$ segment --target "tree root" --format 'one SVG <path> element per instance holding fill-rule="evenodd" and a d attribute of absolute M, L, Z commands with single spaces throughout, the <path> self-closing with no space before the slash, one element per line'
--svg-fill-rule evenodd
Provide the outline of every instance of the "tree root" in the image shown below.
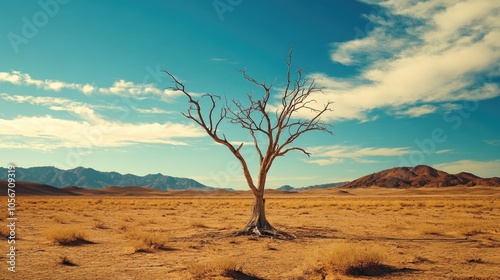
<path fill-rule="evenodd" d="M 260 230 L 257 226 L 253 225 L 251 226 L 247 226 L 243 229 L 235 233 L 236 236 L 249 236 L 266 237 L 287 240 L 292 240 L 296 238 L 294 235 L 283 231 L 278 230 L 273 227 L 267 228 L 260 228 Z"/>

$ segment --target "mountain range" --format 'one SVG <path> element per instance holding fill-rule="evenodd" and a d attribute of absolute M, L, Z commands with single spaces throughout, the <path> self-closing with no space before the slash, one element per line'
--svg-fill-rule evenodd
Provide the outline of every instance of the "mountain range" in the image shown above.
<path fill-rule="evenodd" d="M 169 195 L 165 190 L 196 191 L 212 190 L 215 195 L 236 195 L 236 192 L 228 192 L 229 189 L 218 189 L 204 185 L 192 179 L 167 176 L 160 174 L 151 174 L 144 176 L 138 176 L 130 174 L 122 174 L 115 172 L 102 172 L 89 168 L 80 167 L 68 170 L 63 170 L 53 167 L 34 167 L 30 168 L 16 168 L 16 193 L 31 195 L 139 195 Z M 456 174 L 450 174 L 425 165 L 421 165 L 413 167 L 398 167 L 385 170 L 365 176 L 350 182 L 333 183 L 297 188 L 286 185 L 275 190 L 289 192 L 305 191 L 315 189 L 341 188 L 341 189 L 370 187 L 399 188 L 441 187 L 462 186 L 468 187 L 479 186 L 500 186 L 500 178 L 496 177 L 490 178 L 482 178 L 470 173 L 463 172 Z M 7 183 L 0 175 L 0 195 L 6 195 Z M 6 168 L 0 168 L 0 174 L 8 174 Z"/>
<path fill-rule="evenodd" d="M 398 167 L 385 170 L 379 172 L 364 176 L 342 186 L 342 188 L 350 188 L 369 187 L 374 186 L 390 188 L 408 188 L 433 187 L 468 186 L 466 187 L 480 186 L 500 186 L 500 178 L 496 177 L 490 178 L 482 178 L 470 173 L 463 172 L 456 174 L 450 174 L 441 170 L 437 170 L 429 166 L 423 165 L 419 165 L 414 167 Z"/>
<path fill-rule="evenodd" d="M 340 182 L 323 184 L 315 185 L 314 185 L 303 187 L 296 188 L 289 185 L 285 185 L 280 187 L 275 190 L 280 191 L 301 191 L 315 189 L 325 189 L 327 188 L 340 187 L 350 182 L 348 181 L 344 182 Z"/>
<path fill-rule="evenodd" d="M 75 186 L 90 189 L 99 189 L 110 186 L 117 186 L 121 187 L 130 186 L 140 186 L 160 190 L 214 190 L 215 188 L 204 185 L 192 179 L 186 178 L 180 178 L 168 176 L 160 174 L 149 174 L 145 176 L 140 176 L 129 174 L 122 174 L 115 172 L 102 172 L 89 168 L 79 167 L 68 170 L 63 170 L 53 167 L 41 167 L 21 168 L 19 166 L 16 170 L 16 181 L 26 181 L 49 185 L 60 188 L 67 186 Z M 0 174 L 7 174 L 7 169 L 0 167 Z"/>

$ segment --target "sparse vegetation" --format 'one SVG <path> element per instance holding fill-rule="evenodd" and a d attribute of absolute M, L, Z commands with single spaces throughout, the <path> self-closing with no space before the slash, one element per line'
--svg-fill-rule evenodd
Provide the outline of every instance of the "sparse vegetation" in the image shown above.
<path fill-rule="evenodd" d="M 135 229 L 137 230 L 127 232 L 127 236 L 131 239 L 134 252 L 151 252 L 155 250 L 166 250 L 171 249 L 167 246 L 169 238 L 165 233 L 157 232 L 152 232 L 146 231 L 139 229 Z"/>
<path fill-rule="evenodd" d="M 317 261 L 312 270 L 317 271 L 323 271 L 327 273 L 338 273 L 346 275 L 354 275 L 377 276 L 383 275 L 389 273 L 393 269 L 382 263 L 385 259 L 384 249 L 378 246 L 365 246 L 361 244 L 344 243 L 330 245 L 326 248 L 322 249 L 317 257 Z"/>
<path fill-rule="evenodd" d="M 204 262 L 189 262 L 187 265 L 187 269 L 195 279 L 202 279 L 206 278 L 210 276 L 222 276 L 229 277 L 233 279 L 260 279 L 255 276 L 249 273 L 245 273 L 243 270 L 244 265 L 240 262 L 234 257 L 219 257 L 212 261 Z M 242 276 L 247 276 L 247 278 L 242 278 Z"/>
<path fill-rule="evenodd" d="M 77 264 L 76 264 L 68 258 L 66 256 L 62 256 L 62 258 L 61 256 L 58 263 L 61 265 L 68 266 L 77 266 Z"/>
<path fill-rule="evenodd" d="M 412 195 L 411 191 L 398 191 L 370 189 L 351 189 L 348 196 L 325 191 L 315 195 L 304 193 L 290 195 L 268 194 L 268 206 L 273 224 L 297 236 L 294 241 L 240 236 L 233 235 L 246 221 L 253 199 L 251 194 L 219 197 L 204 193 L 203 197 L 191 196 L 147 197 L 103 197 L 98 209 L 93 207 L 97 197 L 20 197 L 22 221 L 16 231 L 16 237 L 24 258 L 29 259 L 29 268 L 16 272 L 22 279 L 56 279 L 69 278 L 88 279 L 88 268 L 92 268 L 93 276 L 100 279 L 126 278 L 131 267 L 140 268 L 140 276 L 146 279 L 264 279 L 352 279 L 358 276 L 348 274 L 393 273 L 376 279 L 440 279 L 451 269 L 456 279 L 495 279 L 497 272 L 495 265 L 500 261 L 495 250 L 500 244 L 500 227 L 498 223 L 500 200 L 494 190 L 466 189 L 457 194 L 447 189 L 446 195 Z M 359 250 L 357 262 L 339 256 L 342 245 Z M 103 260 L 113 260 L 113 270 L 101 265 Z M 47 262 L 54 262 L 58 269 L 46 270 Z M 364 266 L 371 259 L 380 265 Z M 69 263 L 65 264 L 57 256 L 65 256 Z M 70 245 L 88 244 L 90 239 L 92 245 L 74 247 Z M 54 216 L 58 216 L 65 224 L 54 221 Z M 53 246 L 59 241 L 70 246 Z M 351 269 L 341 261 L 353 264 Z M 56 258 L 48 258 L 48 252 Z M 463 196 L 464 191 L 472 193 Z M 207 275 L 199 278 L 193 275 Z M 73 268 L 69 262 L 76 264 Z"/>
<path fill-rule="evenodd" d="M 50 241 L 57 244 L 62 245 L 78 245 L 82 244 L 89 243 L 89 241 L 85 239 L 86 235 L 81 228 L 74 226 L 53 226 L 45 231 L 45 237 Z"/>

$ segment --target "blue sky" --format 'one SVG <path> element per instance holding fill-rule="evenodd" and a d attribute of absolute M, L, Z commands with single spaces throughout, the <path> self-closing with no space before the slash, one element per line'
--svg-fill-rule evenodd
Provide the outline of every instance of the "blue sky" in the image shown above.
<path fill-rule="evenodd" d="M 299 67 L 325 91 L 314 97 L 319 104 L 334 100 L 333 109 L 323 119 L 333 126 L 334 135 L 315 133 L 305 135 L 298 143 L 313 154 L 309 158 L 299 152 L 277 159 L 270 173 L 267 188 L 289 184 L 295 187 L 348 180 L 392 167 L 425 164 L 453 173 L 468 171 L 483 177 L 500 176 L 500 7 L 500 2 L 493 0 L 445 1 L 286 1 L 217 0 L 213 1 L 104 1 L 94 4 L 88 1 L 68 0 L 9 1 L 0 2 L 0 149 L 2 166 L 12 163 L 22 167 L 51 166 L 67 169 L 83 166 L 101 170 L 142 175 L 154 173 L 193 178 L 207 185 L 246 189 L 240 168 L 224 146 L 214 144 L 200 129 L 181 115 L 188 107 L 185 96 L 167 89 L 173 83 L 161 70 L 166 69 L 185 82 L 188 91 L 198 94 L 207 92 L 238 100 L 250 92 L 262 94 L 237 72 L 243 69 L 260 81 L 275 82 L 274 95 L 280 95 L 286 73 L 285 59 L 294 44 L 294 67 Z M 251 140 L 243 131 L 229 125 L 222 127 L 236 145 Z M 257 167 L 257 159 L 247 150 L 249 165 Z"/>

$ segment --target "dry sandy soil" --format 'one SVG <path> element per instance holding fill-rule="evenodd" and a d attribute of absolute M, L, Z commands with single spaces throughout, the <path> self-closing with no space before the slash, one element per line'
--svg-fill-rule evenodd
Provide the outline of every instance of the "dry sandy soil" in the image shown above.
<path fill-rule="evenodd" d="M 364 279 L 373 277 L 353 274 L 379 274 L 378 279 L 500 279 L 500 188 L 460 188 L 399 190 L 378 189 L 324 190 L 287 194 L 272 193 L 267 196 L 267 213 L 269 221 L 278 228 L 296 236 L 295 240 L 283 240 L 232 235 L 235 231 L 243 227 L 249 218 L 252 204 L 252 197 L 244 193 L 228 197 L 203 193 L 191 194 L 184 192 L 168 197 L 102 196 L 56 197 L 17 197 L 17 245 L 16 273 L 7 272 L 7 241 L 2 237 L 0 260 L 0 279 L 231 279 L 231 275 L 236 279 Z M 364 271 L 356 270 L 348 272 L 342 268 L 356 261 L 345 255 L 345 251 L 380 266 Z M 5 235 L 6 216 L 2 210 L 0 222 L 3 226 L 0 232 Z"/>

